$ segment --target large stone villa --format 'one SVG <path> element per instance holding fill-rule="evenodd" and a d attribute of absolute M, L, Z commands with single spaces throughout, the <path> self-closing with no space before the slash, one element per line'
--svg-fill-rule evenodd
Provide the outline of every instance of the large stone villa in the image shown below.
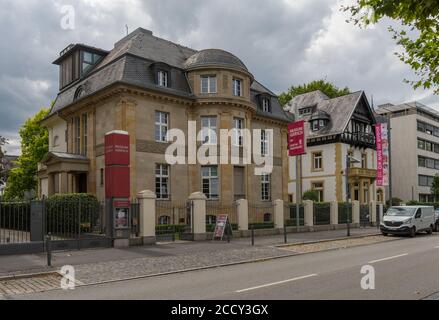
<path fill-rule="evenodd" d="M 245 198 L 254 203 L 288 198 L 287 124 L 293 119 L 291 115 L 283 110 L 275 94 L 258 82 L 240 59 L 226 51 L 215 49 L 197 51 L 154 36 L 151 31 L 139 28 L 116 43 L 113 49 L 109 51 L 82 44 L 72 44 L 62 51 L 54 63 L 59 66 L 59 92 L 49 116 L 41 123 L 49 129 L 49 150 L 39 167 L 39 196 L 49 196 L 57 193 L 84 192 L 95 194 L 101 200 L 105 197 L 104 138 L 107 133 L 116 130 L 127 131 L 130 136 L 130 188 L 132 198 L 141 190 L 153 190 L 160 200 L 185 201 L 192 192 L 202 191 L 208 199 L 231 203 L 236 199 Z M 166 139 L 166 132 L 172 128 L 181 129 L 187 136 L 188 124 L 191 120 L 197 122 L 197 129 L 208 128 L 216 132 L 222 129 L 261 129 L 262 149 L 267 148 L 265 129 L 273 129 L 273 158 L 274 168 L 271 175 L 254 175 L 253 164 L 240 165 L 224 164 L 204 166 L 197 164 L 173 165 L 166 164 L 164 152 L 170 144 Z M 212 137 L 205 137 L 207 142 L 214 142 Z"/>

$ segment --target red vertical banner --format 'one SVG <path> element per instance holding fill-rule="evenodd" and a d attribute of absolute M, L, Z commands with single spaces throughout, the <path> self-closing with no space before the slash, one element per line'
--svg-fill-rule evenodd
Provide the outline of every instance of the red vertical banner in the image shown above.
<path fill-rule="evenodd" d="M 376 185 L 379 186 L 383 186 L 383 158 L 382 137 L 382 128 L 381 124 L 376 124 L 375 126 L 376 138 L 377 158 L 377 172 Z"/>
<path fill-rule="evenodd" d="M 130 198 L 130 139 L 128 133 L 123 131 L 113 131 L 106 134 L 105 139 L 105 193 L 107 199 L 114 198 Z"/>
<path fill-rule="evenodd" d="M 301 120 L 296 122 L 288 124 L 288 144 L 289 156 L 296 156 L 306 154 L 306 142 L 305 125 L 305 121 Z"/>

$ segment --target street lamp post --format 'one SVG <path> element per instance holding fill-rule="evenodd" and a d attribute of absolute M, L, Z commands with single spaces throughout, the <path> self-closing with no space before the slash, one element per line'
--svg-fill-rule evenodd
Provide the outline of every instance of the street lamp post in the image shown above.
<path fill-rule="evenodd" d="M 359 160 L 347 154 L 346 157 L 346 199 L 347 217 L 347 235 L 349 238 L 350 234 L 350 216 L 348 206 L 349 201 L 351 197 L 350 195 L 349 178 L 349 169 L 351 164 L 357 163 L 361 162 Z"/>

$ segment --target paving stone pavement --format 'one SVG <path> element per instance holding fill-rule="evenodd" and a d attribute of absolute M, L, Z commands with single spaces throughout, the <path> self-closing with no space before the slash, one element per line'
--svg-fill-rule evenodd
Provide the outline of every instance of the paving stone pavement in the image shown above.
<path fill-rule="evenodd" d="M 26 278 L 9 279 L 0 281 L 0 299 L 6 299 L 10 296 L 22 295 L 27 294 L 46 291 L 60 288 L 60 284 L 61 276 L 57 273 L 53 273 L 49 274 L 32 277 Z"/>

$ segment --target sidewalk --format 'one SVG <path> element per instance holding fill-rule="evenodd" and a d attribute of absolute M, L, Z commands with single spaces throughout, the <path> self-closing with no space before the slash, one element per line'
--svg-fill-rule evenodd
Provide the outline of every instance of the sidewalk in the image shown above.
<path fill-rule="evenodd" d="M 273 246 L 285 243 L 282 235 L 255 238 L 255 246 L 251 246 L 251 238 L 232 239 L 231 243 L 216 241 L 192 242 L 179 242 L 121 249 L 112 248 L 62 252 L 53 253 L 52 268 L 46 267 L 46 254 L 0 256 L 0 277 L 5 276 L 41 272 L 54 271 L 65 265 L 75 265 L 76 278 L 84 284 L 96 283 L 132 277 L 137 277 L 182 270 L 227 264 L 274 257 L 287 256 L 292 254 Z M 346 236 L 346 230 L 299 233 L 288 234 L 288 244 L 300 243 L 325 239 L 334 239 Z M 351 235 L 355 236 L 378 233 L 377 228 L 368 228 L 364 229 L 351 229 Z"/>

